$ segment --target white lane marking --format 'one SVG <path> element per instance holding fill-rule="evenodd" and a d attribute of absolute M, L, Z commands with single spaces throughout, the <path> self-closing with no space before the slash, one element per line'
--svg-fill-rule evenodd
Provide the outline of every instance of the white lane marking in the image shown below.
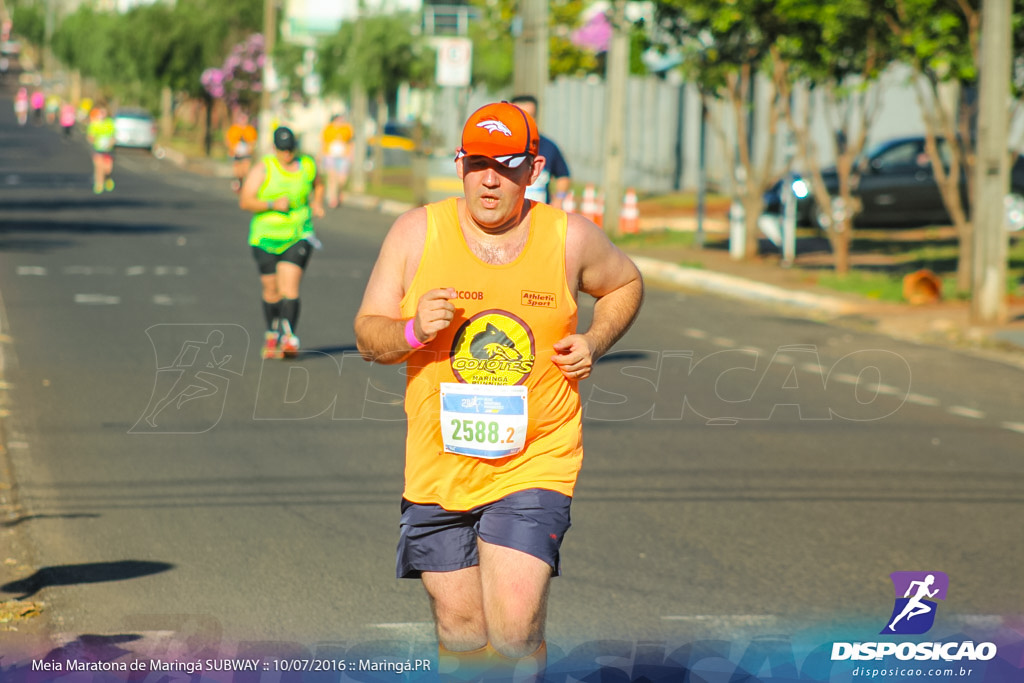
<path fill-rule="evenodd" d="M 116 273 L 114 267 L 101 266 L 73 265 L 64 268 L 63 273 L 69 275 L 112 275 Z"/>
<path fill-rule="evenodd" d="M 45 267 L 37 266 L 18 266 L 16 269 L 16 274 L 24 276 L 47 276 L 47 270 Z"/>
<path fill-rule="evenodd" d="M 790 365 L 794 364 L 794 359 L 790 356 L 783 354 L 776 354 L 773 359 L 773 362 L 776 362 L 782 364 Z"/>
<path fill-rule="evenodd" d="M 168 295 L 158 294 L 153 296 L 153 303 L 157 305 L 174 305 L 174 299 Z"/>
<path fill-rule="evenodd" d="M 830 375 L 830 379 L 843 383 L 852 384 L 859 384 L 861 380 L 859 376 L 849 374 L 845 373 L 837 373 L 834 375 Z"/>
<path fill-rule="evenodd" d="M 963 406 L 952 406 L 946 409 L 949 414 L 950 414 L 962 417 L 976 419 L 983 419 L 985 416 L 985 412 Z"/>
<path fill-rule="evenodd" d="M 825 373 L 825 369 L 819 364 L 811 363 L 804 363 L 799 366 L 799 368 L 810 373 L 817 374 L 821 375 Z"/>
<path fill-rule="evenodd" d="M 865 388 L 870 391 L 873 390 L 878 394 L 898 396 L 902 396 L 906 391 L 890 385 L 878 384 L 869 385 Z"/>
<path fill-rule="evenodd" d="M 780 619 L 777 615 L 741 615 L 665 615 L 660 618 L 664 621 L 691 622 L 697 622 L 706 623 L 711 622 L 715 624 L 735 626 L 744 625 L 767 625 L 779 623 Z"/>
<path fill-rule="evenodd" d="M 936 398 L 914 393 L 912 393 L 907 396 L 907 402 L 922 406 L 937 407 L 940 405 L 940 401 Z"/>
<path fill-rule="evenodd" d="M 1024 434 L 1024 423 L 1012 422 L 1004 422 L 1000 424 L 1004 428 L 1013 431 Z"/>
<path fill-rule="evenodd" d="M 703 330 L 693 328 L 689 328 L 684 331 L 684 335 L 692 338 L 699 339 L 704 339 L 708 337 L 708 333 Z"/>
<path fill-rule="evenodd" d="M 87 294 L 82 293 L 74 295 L 74 303 L 90 305 L 116 305 L 120 303 L 120 297 L 116 296 L 99 294 Z"/>
<path fill-rule="evenodd" d="M 146 269 L 145 266 L 133 266 L 126 268 L 125 273 L 126 276 L 136 276 L 144 274 Z"/>
<path fill-rule="evenodd" d="M 716 337 L 711 340 L 713 344 L 723 347 L 727 348 L 731 348 L 735 346 L 735 342 L 731 339 L 723 337 Z"/>

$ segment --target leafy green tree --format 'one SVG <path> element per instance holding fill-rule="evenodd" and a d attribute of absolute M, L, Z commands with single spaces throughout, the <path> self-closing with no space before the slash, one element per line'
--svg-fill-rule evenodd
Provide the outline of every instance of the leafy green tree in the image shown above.
<path fill-rule="evenodd" d="M 23 2 L 16 2 L 11 9 L 11 17 L 13 25 L 12 32 L 30 44 L 41 47 L 45 38 L 45 15 L 44 8 L 40 5 Z"/>
<path fill-rule="evenodd" d="M 496 92 L 512 85 L 514 74 L 514 57 L 515 37 L 508 27 L 515 25 L 518 8 L 517 0 L 471 0 L 471 4 L 479 10 L 479 19 L 471 23 L 469 33 L 474 45 L 472 83 L 485 86 L 489 91 Z M 552 79 L 562 76 L 604 75 L 603 55 L 576 46 L 571 40 L 572 32 L 579 27 L 583 11 L 589 3 L 579 0 L 554 0 L 548 4 L 549 16 L 549 74 Z M 635 59 L 630 60 L 632 73 L 642 73 L 645 69 L 638 57 L 643 48 L 643 36 L 636 44 Z"/>
<path fill-rule="evenodd" d="M 980 59 L 981 31 L 981 0 L 889 0 L 885 4 L 884 21 L 898 41 L 901 60 L 911 66 L 916 76 L 913 82 L 924 117 L 927 149 L 939 188 L 958 235 L 957 288 L 969 292 L 972 284 L 974 229 L 966 208 L 974 197 L 976 142 L 973 126 L 978 112 L 972 99 L 961 95 L 976 89 Z M 1024 43 L 1024 0 L 1013 0 L 1013 42 L 1018 51 Z M 1011 105 L 1011 115 L 1020 108 L 1022 91 L 1021 64 L 1016 60 L 1018 73 L 1010 85 L 1016 99 Z M 959 187 L 962 177 L 968 186 L 968 205 L 964 203 Z M 954 98 L 943 96 L 951 89 L 962 94 Z M 945 155 L 939 149 L 939 140 L 944 142 Z"/>
<path fill-rule="evenodd" d="M 860 208 L 853 196 L 862 170 L 855 165 L 863 153 L 867 136 L 880 104 L 879 76 L 895 57 L 895 47 L 892 35 L 881 20 L 883 0 L 779 0 L 775 10 L 786 26 L 771 49 L 773 80 L 782 97 L 786 119 L 795 139 L 798 157 L 812 188 L 817 213 L 830 241 L 836 273 L 842 275 L 849 271 L 849 256 L 853 235 L 853 218 Z M 816 112 L 827 127 L 838 179 L 838 195 L 830 196 L 824 185 L 811 127 L 811 118 Z M 818 96 L 812 100 L 808 97 L 799 113 L 793 110 L 794 86 L 801 83 Z"/>
<path fill-rule="evenodd" d="M 343 23 L 336 34 L 327 37 L 320 43 L 317 64 L 324 92 L 348 96 L 359 89 L 372 97 L 376 104 L 378 131 L 383 129 L 388 102 L 392 99 L 401 84 L 427 85 L 432 81 L 436 57 L 419 30 L 419 17 L 411 13 L 365 16 Z M 377 144 L 374 153 L 374 183 L 382 184 L 383 148 Z M 357 137 L 362 134 L 359 122 L 365 119 L 365 112 L 354 111 L 353 115 Z M 357 138 L 357 154 L 361 146 Z"/>
<path fill-rule="evenodd" d="M 656 23 L 666 47 L 680 50 L 684 59 L 681 68 L 688 79 L 697 84 L 704 99 L 723 101 L 732 112 L 732 130 L 727 132 L 722 121 L 714 119 L 710 121 L 736 160 L 734 186 L 735 201 L 743 208 L 746 231 L 744 258 L 751 258 L 757 254 L 759 234 L 757 223 L 763 209 L 763 194 L 772 181 L 772 163 L 775 157 L 775 137 L 784 107 L 777 89 L 767 92 L 769 132 L 762 158 L 755 161 L 749 144 L 754 84 L 757 73 L 769 70 L 772 47 L 787 27 L 775 11 L 775 0 L 658 0 L 655 4 Z"/>

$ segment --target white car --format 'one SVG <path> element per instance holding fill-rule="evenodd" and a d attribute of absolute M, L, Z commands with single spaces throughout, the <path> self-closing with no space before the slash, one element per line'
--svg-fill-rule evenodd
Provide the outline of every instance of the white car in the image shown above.
<path fill-rule="evenodd" d="M 115 135 L 115 146 L 152 150 L 156 142 L 157 132 L 157 125 L 155 120 L 149 112 L 141 109 L 121 109 L 114 115 Z"/>

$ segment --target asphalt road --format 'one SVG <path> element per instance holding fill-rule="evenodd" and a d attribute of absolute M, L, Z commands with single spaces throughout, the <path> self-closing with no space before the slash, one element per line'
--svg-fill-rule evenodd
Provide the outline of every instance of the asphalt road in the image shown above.
<path fill-rule="evenodd" d="M 351 645 L 428 657 L 434 650 L 428 603 L 418 583 L 393 578 L 404 437 L 401 369 L 371 366 L 355 356 L 352 320 L 390 216 L 343 207 L 317 223 L 324 250 L 315 253 L 304 284 L 299 332 L 305 351 L 295 362 L 260 361 L 261 319 L 257 274 L 246 241 L 247 223 L 225 181 L 190 175 L 142 153 L 117 153 L 114 193 L 91 194 L 89 156 L 81 139 L 65 144 L 52 129 L 14 126 L 10 103 L 0 100 L 0 328 L 8 410 L 4 424 L 21 507 L 4 525 L 25 542 L 27 570 L 0 588 L 0 599 L 40 600 L 58 643 L 79 642 L 87 635 L 115 649 L 177 655 L 216 650 L 343 651 Z M 548 634 L 554 652 L 603 639 L 642 644 L 721 639 L 875 637 L 892 610 L 894 571 L 942 571 L 951 582 L 936 628 L 950 634 L 969 627 L 997 627 L 1024 610 L 1022 515 L 1024 511 L 1024 371 L 991 362 L 790 317 L 784 313 L 651 284 L 640 320 L 586 383 L 585 462 L 563 551 L 563 576 L 553 581 Z"/>

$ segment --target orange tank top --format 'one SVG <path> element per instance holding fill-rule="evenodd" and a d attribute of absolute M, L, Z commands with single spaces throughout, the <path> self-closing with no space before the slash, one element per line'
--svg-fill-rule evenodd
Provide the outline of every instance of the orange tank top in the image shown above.
<path fill-rule="evenodd" d="M 434 503 L 453 511 L 464 511 L 527 488 L 543 488 L 572 496 L 582 459 L 581 411 L 577 382 L 566 379 L 552 362 L 554 343 L 577 330 L 577 304 L 566 282 L 565 249 L 567 222 L 566 213 L 536 202 L 530 212 L 529 236 L 523 251 L 511 264 L 489 265 L 477 258 L 466 243 L 459 224 L 456 198 L 427 206 L 427 234 L 420 264 L 400 306 L 403 318 L 414 317 L 420 296 L 433 288 L 452 287 L 457 291 L 455 320 L 433 342 L 408 357 L 405 408 L 408 420 L 404 497 L 415 503 Z M 476 437 L 481 444 L 500 435 L 472 421 L 462 424 L 442 409 L 441 389 L 447 383 L 466 385 L 497 385 L 521 392 L 525 386 L 526 423 L 524 448 L 516 454 L 488 459 L 447 451 L 441 432 L 444 418 L 450 436 Z M 455 387 L 472 393 L 473 387 Z"/>

